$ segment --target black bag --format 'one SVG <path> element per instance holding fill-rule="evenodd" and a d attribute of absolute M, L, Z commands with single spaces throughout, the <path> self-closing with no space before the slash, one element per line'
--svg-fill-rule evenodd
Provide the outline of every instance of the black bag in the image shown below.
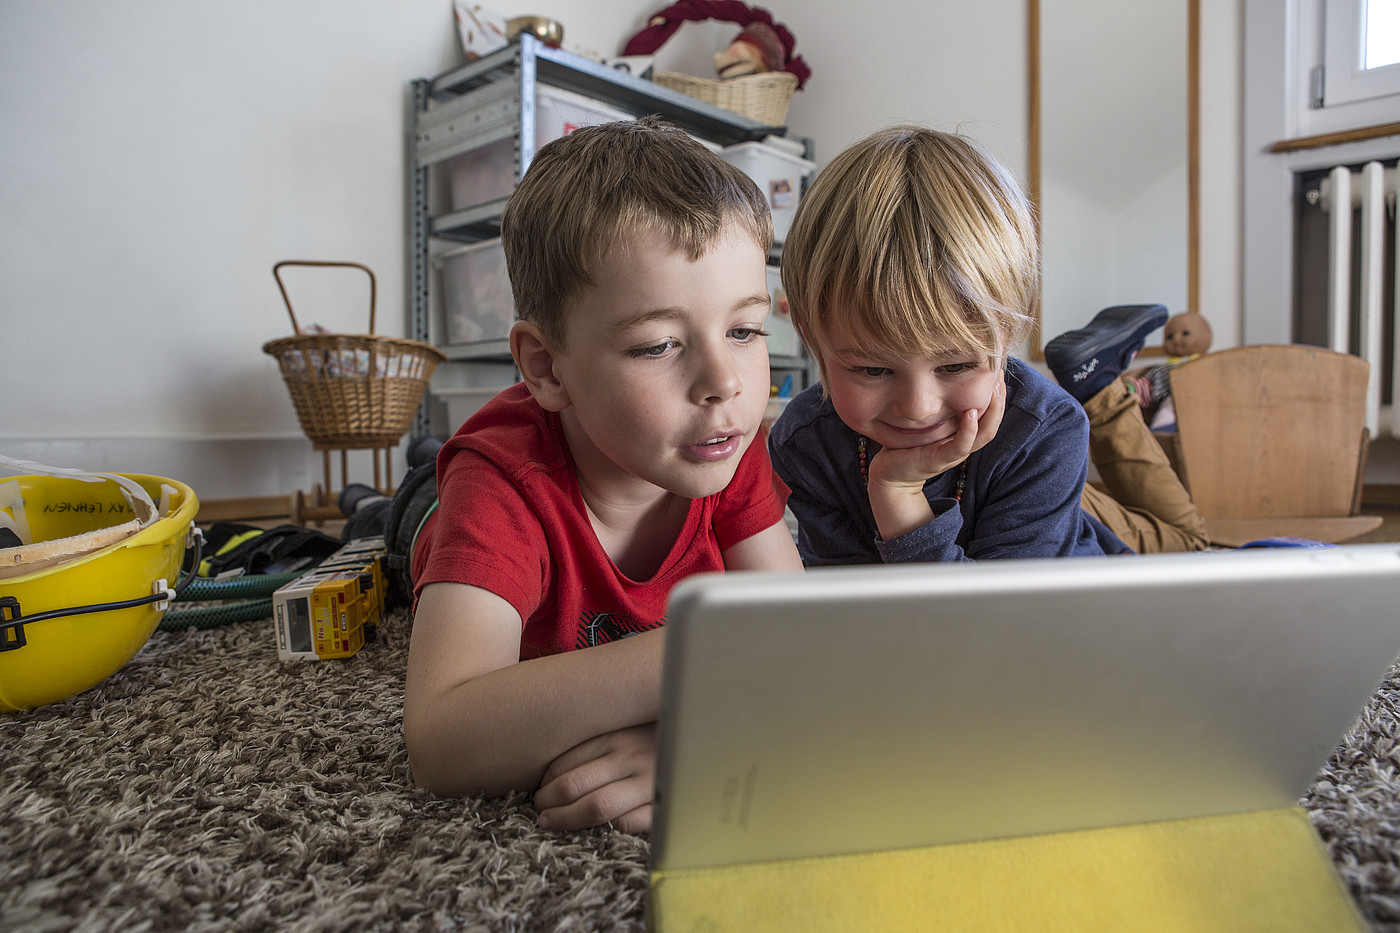
<path fill-rule="evenodd" d="M 336 552 L 343 545 L 338 539 L 319 531 L 291 524 L 265 529 L 250 525 L 228 522 L 215 522 L 205 533 L 204 550 L 209 556 L 201 562 L 200 576 L 217 577 L 230 571 L 240 569 L 246 574 L 279 574 L 309 569 Z"/>

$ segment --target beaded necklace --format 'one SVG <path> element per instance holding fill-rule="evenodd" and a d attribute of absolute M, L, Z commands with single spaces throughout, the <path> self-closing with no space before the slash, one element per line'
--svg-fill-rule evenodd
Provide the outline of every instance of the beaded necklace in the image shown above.
<path fill-rule="evenodd" d="M 858 435 L 858 446 L 859 468 L 864 482 L 868 487 L 868 462 L 867 439 L 864 435 Z M 960 503 L 966 484 L 967 464 L 965 459 L 960 466 L 956 486 L 952 498 Z"/>

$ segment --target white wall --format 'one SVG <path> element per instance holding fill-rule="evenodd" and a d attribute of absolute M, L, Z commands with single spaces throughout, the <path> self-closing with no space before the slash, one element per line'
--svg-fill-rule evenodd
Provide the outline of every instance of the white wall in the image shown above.
<path fill-rule="evenodd" d="M 1241 198 L 1242 176 L 1243 68 L 1244 0 L 1200 0 L 1200 62 L 1199 165 L 1200 242 L 1198 255 L 1200 310 L 1212 323 L 1214 349 L 1223 349 L 1243 343 L 1242 213 Z"/>
<path fill-rule="evenodd" d="M 0 6 L 0 317 L 0 452 L 66 466 L 157 473 L 190 481 L 202 498 L 281 494 L 316 483 L 320 471 L 263 342 L 291 332 L 270 268 L 281 258 L 348 259 L 368 263 L 379 275 L 379 333 L 402 334 L 406 323 L 405 118 L 411 108 L 409 81 L 443 71 L 462 60 L 449 0 L 245 0 L 236 4 L 189 3 L 182 0 L 5 0 Z M 976 3 L 870 0 L 857 10 L 835 0 L 766 4 L 794 33 L 815 74 L 788 114 L 792 132 L 815 138 L 819 163 L 878 126 L 909 120 L 968 132 L 1025 179 L 1026 42 L 1024 0 Z M 505 14 L 536 13 L 561 19 L 571 50 L 614 55 L 659 4 L 637 0 L 500 1 L 490 5 Z M 1206 7 L 1208 101 L 1207 158 L 1231 159 L 1238 124 L 1236 0 Z M 1224 199 L 1207 220 L 1204 311 L 1237 305 L 1237 160 L 1208 169 L 1205 184 Z M 288 276 L 301 322 L 357 331 L 367 306 L 360 281 Z M 662 66 L 703 75 L 710 55 L 738 30 L 726 24 L 691 24 L 663 52 Z M 1231 327 L 1216 325 L 1217 347 L 1232 343 Z"/>
<path fill-rule="evenodd" d="M 1064 330 L 1082 325 L 1090 312 L 1113 305 L 1145 301 L 1160 302 L 1174 313 L 1188 308 L 1185 271 L 1187 212 L 1183 194 L 1187 187 L 1185 165 L 1180 163 L 1149 186 L 1124 198 L 1103 197 L 1093 190 L 1042 182 L 1042 203 L 1048 206 L 1042 222 L 1043 262 L 1046 270 L 1084 268 L 1081 276 L 1046 274 L 1042 292 L 1043 335 L 1047 341 Z M 1058 319 L 1065 325 L 1056 329 L 1049 308 L 1060 309 Z"/>
<path fill-rule="evenodd" d="M 6 0 L 0 7 L 0 295 L 7 363 L 0 371 L 0 451 L 64 465 L 161 473 L 194 482 L 203 497 L 287 493 L 304 481 L 312 459 L 264 341 L 292 332 L 270 271 L 280 258 L 353 259 L 370 265 L 380 276 L 379 331 L 402 332 L 404 301 L 404 123 L 408 79 L 457 61 L 451 9 L 438 0 L 187 3 L 176 0 L 100 3 L 71 0 Z M 309 320 L 344 329 L 364 330 L 369 304 L 360 281 L 343 307 L 307 307 Z"/>

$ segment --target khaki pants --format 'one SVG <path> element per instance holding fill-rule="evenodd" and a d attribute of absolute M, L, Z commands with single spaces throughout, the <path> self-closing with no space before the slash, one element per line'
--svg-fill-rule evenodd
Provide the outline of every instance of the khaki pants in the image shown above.
<path fill-rule="evenodd" d="M 1208 547 L 1203 520 L 1171 465 L 1170 461 L 1144 421 L 1136 397 L 1119 378 L 1084 404 L 1090 425 L 1090 456 L 1108 492 L 1086 485 L 1082 495 L 1082 508 L 1097 518 L 1137 553 L 1177 552 L 1203 550 Z"/>

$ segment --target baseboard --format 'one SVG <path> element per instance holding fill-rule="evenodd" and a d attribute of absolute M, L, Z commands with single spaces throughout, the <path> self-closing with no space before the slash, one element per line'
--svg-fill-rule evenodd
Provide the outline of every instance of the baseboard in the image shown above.
<path fill-rule="evenodd" d="M 292 511 L 293 495 L 288 495 L 201 500 L 195 521 L 201 525 L 218 521 L 245 522 L 290 517 Z"/>
<path fill-rule="evenodd" d="M 143 438 L 139 437 L 51 439 L 0 437 L 0 453 L 52 466 L 99 472 L 141 473 L 173 478 L 190 485 L 201 502 L 200 521 L 204 520 L 206 502 L 229 500 L 254 504 L 255 510 L 267 510 L 264 500 L 281 499 L 283 516 L 289 513 L 289 495 L 300 489 L 310 500 L 318 488 L 325 490 L 324 459 L 305 436 L 226 438 Z M 353 450 L 348 455 L 348 481 L 372 483 L 374 472 L 371 450 Z M 402 446 L 393 449 L 390 489 L 407 470 Z M 332 456 L 332 485 L 338 489 L 342 484 L 339 456 Z"/>

